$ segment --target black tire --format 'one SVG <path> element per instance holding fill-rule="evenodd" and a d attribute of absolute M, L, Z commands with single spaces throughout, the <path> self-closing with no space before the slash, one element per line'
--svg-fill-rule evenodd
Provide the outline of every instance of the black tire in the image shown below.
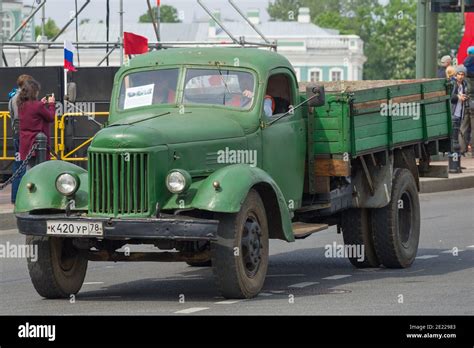
<path fill-rule="evenodd" d="M 263 287 L 268 267 L 269 249 L 269 239 L 267 219 L 263 203 L 259 195 L 255 190 L 250 190 L 238 214 L 219 214 L 218 240 L 211 243 L 211 251 L 213 271 L 219 291 L 226 298 L 234 298 L 238 299 L 255 297 Z"/>
<path fill-rule="evenodd" d="M 37 248 L 37 260 L 34 261 L 29 258 L 27 260 L 28 267 L 31 280 L 38 294 L 49 299 L 62 298 L 66 298 L 73 294 L 77 294 L 81 288 L 87 271 L 88 260 L 79 254 L 79 250 L 74 247 L 70 238 L 45 237 L 26 236 L 26 244 Z"/>
<path fill-rule="evenodd" d="M 210 267 L 212 266 L 212 262 L 211 260 L 207 260 L 207 261 L 198 262 L 186 261 L 187 264 L 192 267 Z"/>
<path fill-rule="evenodd" d="M 417 186 L 414 178 L 410 171 L 406 169 L 395 168 L 393 175 L 391 201 L 386 207 L 379 209 L 374 209 L 372 218 L 374 234 L 374 244 L 378 259 L 386 268 L 406 268 L 410 266 L 415 259 L 418 248 L 420 232 L 420 207 Z"/>
<path fill-rule="evenodd" d="M 341 220 L 341 230 L 342 228 L 344 242 L 346 246 L 355 247 L 358 251 L 363 245 L 364 257 L 360 262 L 358 257 L 348 257 L 349 261 L 357 268 L 362 268 L 379 267 L 380 263 L 377 257 L 374 246 L 371 218 L 371 210 L 366 208 L 355 208 L 342 212 Z"/>

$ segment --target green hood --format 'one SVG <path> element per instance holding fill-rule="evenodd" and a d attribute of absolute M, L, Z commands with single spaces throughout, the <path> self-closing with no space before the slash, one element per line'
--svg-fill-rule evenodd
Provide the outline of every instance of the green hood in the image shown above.
<path fill-rule="evenodd" d="M 97 133 L 91 145 L 98 148 L 142 148 L 163 145 L 202 141 L 244 137 L 245 135 L 243 128 L 239 123 L 228 117 L 220 115 L 210 115 L 208 110 L 184 114 L 174 113 L 142 121 L 138 119 L 123 119 L 111 125 Z M 143 119 L 150 118 L 148 116 Z M 126 124 L 134 122 L 134 124 Z"/>

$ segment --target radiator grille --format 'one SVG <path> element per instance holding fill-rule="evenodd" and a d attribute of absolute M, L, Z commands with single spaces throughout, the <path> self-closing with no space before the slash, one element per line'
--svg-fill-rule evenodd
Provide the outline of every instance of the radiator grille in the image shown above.
<path fill-rule="evenodd" d="M 88 158 L 89 162 L 89 212 L 96 214 L 119 215 L 128 215 L 148 213 L 149 209 L 148 202 L 148 154 L 142 153 L 131 153 L 117 154 L 93 152 L 89 152 Z"/>

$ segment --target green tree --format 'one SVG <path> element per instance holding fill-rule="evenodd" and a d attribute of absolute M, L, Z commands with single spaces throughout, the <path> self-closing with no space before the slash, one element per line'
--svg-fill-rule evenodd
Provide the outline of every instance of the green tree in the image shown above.
<path fill-rule="evenodd" d="M 178 16 L 178 12 L 176 8 L 172 6 L 167 5 L 163 5 L 161 6 L 160 7 L 160 21 L 163 23 L 176 23 L 181 22 Z M 152 21 L 148 11 L 147 12 L 139 17 L 139 22 L 142 23 L 151 23 Z M 157 7 L 153 7 L 153 13 L 156 14 Z"/>
<path fill-rule="evenodd" d="M 60 29 L 56 24 L 54 20 L 50 18 L 48 18 L 45 24 L 44 31 L 48 39 L 50 39 L 54 37 L 59 33 Z M 35 26 L 35 37 L 37 37 L 42 34 L 41 33 L 41 26 Z"/>
<path fill-rule="evenodd" d="M 296 20 L 296 15 L 297 17 L 298 10 L 301 5 L 299 0 L 277 0 L 273 3 L 269 3 L 267 11 L 272 21 L 278 20 L 283 21 L 291 21 Z"/>
<path fill-rule="evenodd" d="M 449 13 L 439 16 L 439 32 L 438 57 L 441 57 L 445 55 L 456 55 L 461 41 L 463 36 L 462 29 L 463 31 L 463 20 L 461 14 L 453 13 Z"/>
<path fill-rule="evenodd" d="M 365 79 L 406 79 L 415 78 L 416 46 L 416 16 L 417 12 L 416 8 L 417 0 L 391 0 L 383 9 L 375 23 L 375 28 L 373 37 L 369 38 L 367 43 L 368 47 L 366 54 L 368 58 L 365 74 Z"/>

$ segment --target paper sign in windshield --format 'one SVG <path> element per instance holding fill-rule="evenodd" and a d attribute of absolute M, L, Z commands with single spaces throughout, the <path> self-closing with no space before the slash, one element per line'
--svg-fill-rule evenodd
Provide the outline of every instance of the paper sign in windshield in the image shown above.
<path fill-rule="evenodd" d="M 136 87 L 131 87 L 126 89 L 126 93 L 124 105 L 124 109 L 136 108 L 137 107 L 152 105 L 154 90 L 154 84 L 145 85 Z"/>

